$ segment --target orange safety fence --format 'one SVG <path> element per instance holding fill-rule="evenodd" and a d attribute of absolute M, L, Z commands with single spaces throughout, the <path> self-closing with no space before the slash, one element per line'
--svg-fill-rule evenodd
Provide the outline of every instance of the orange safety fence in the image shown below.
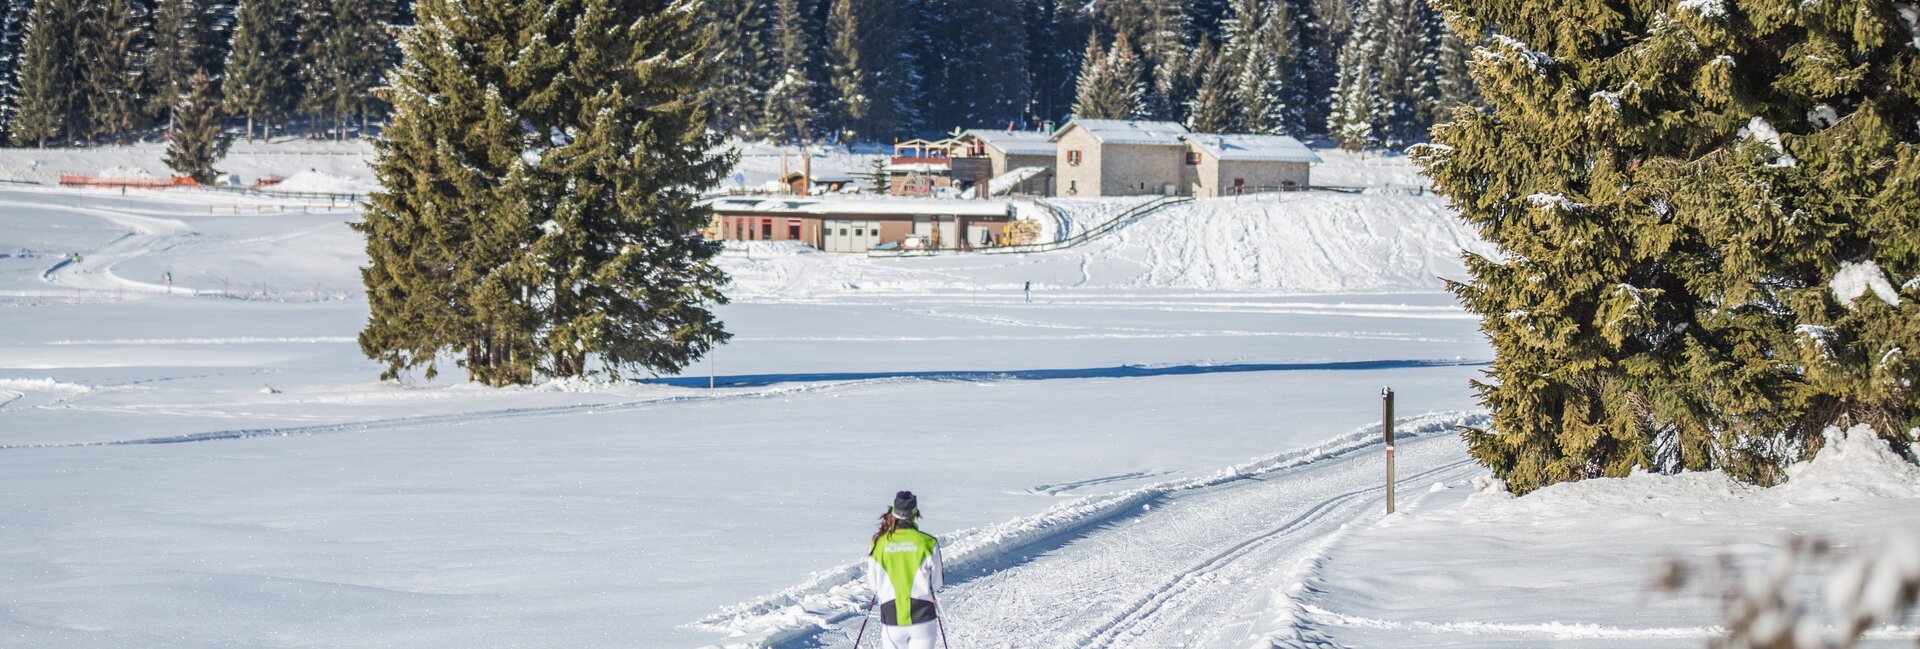
<path fill-rule="evenodd" d="M 180 187 L 196 188 L 201 185 L 191 177 L 157 178 L 110 178 L 76 175 L 60 175 L 59 180 L 60 186 L 76 187 L 155 189 L 182 188 Z"/>

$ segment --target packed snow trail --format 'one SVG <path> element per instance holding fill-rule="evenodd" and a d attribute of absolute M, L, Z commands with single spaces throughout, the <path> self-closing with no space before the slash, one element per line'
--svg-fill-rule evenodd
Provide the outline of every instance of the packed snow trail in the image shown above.
<path fill-rule="evenodd" d="M 1006 648 L 1111 647 L 1244 647 L 1263 638 L 1257 623 L 1302 605 L 1289 599 L 1287 587 L 1301 579 L 1296 573 L 1350 524 L 1376 521 L 1384 512 L 1383 462 L 1377 427 L 1261 468 L 1235 468 L 1225 477 L 1187 487 L 1142 488 L 1132 500 L 1124 492 L 1117 507 L 1091 507 L 1085 524 L 1051 524 L 1052 532 L 986 549 L 998 534 L 968 530 L 946 536 L 933 521 L 928 528 L 950 548 L 948 588 L 940 595 L 950 633 L 965 646 Z M 1457 416 L 1428 418 L 1415 437 L 1399 444 L 1399 481 L 1407 495 L 1432 482 L 1461 480 L 1477 472 L 1450 426 L 1466 420 Z M 857 611 L 819 622 L 818 631 L 795 629 L 766 636 L 773 646 L 790 648 L 851 647 L 861 618 Z M 864 600 L 862 593 L 832 587 L 827 597 L 845 607 Z M 777 604 L 760 608 L 774 618 L 793 613 Z M 750 614 L 734 621 L 737 630 L 754 627 Z M 748 637 L 726 641 L 749 647 L 760 641 Z M 714 628 L 729 625 L 724 616 L 705 621 Z M 820 599 L 798 597 L 816 606 Z"/>

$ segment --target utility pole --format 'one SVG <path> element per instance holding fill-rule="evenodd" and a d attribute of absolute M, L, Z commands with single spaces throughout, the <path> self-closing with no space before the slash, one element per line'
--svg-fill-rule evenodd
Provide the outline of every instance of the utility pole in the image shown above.
<path fill-rule="evenodd" d="M 1390 387 L 1383 387 L 1382 391 L 1383 419 L 1383 437 L 1385 444 L 1386 482 L 1386 510 L 1389 515 L 1395 512 L 1395 438 L 1393 427 L 1394 419 L 1394 390 Z"/>

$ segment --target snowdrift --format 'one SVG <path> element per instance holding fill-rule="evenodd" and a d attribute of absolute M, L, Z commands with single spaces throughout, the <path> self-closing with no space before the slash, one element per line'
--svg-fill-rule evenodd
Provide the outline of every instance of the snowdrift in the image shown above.
<path fill-rule="evenodd" d="M 1536 646 L 1549 641 L 1604 641 L 1633 646 L 1698 647 L 1720 630 L 1718 605 L 1703 594 L 1659 595 L 1651 587 L 1660 561 L 1678 556 L 1699 562 L 1724 553 L 1743 565 L 1766 562 L 1789 535 L 1811 534 L 1836 541 L 1843 547 L 1871 545 L 1898 531 L 1920 529 L 1920 468 L 1897 454 L 1865 426 L 1846 431 L 1828 429 L 1828 443 L 1813 460 L 1790 468 L 1790 481 L 1770 489 L 1743 484 L 1718 471 L 1662 475 L 1644 473 L 1553 485 L 1516 499 L 1491 477 L 1455 484 L 1436 484 L 1400 513 L 1351 534 L 1290 585 L 1292 608 L 1271 611 L 1255 635 L 1280 646 L 1331 636 L 1350 646 L 1441 646 L 1468 634 L 1486 640 L 1481 646 Z"/>

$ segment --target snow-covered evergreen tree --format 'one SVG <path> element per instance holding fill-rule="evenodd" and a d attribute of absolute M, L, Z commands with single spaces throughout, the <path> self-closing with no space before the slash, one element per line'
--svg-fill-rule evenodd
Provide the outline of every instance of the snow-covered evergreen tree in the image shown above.
<path fill-rule="evenodd" d="M 1247 132 L 1279 134 L 1297 134 L 1303 131 L 1304 111 L 1294 102 L 1298 96 L 1289 85 L 1296 62 L 1294 24 L 1285 1 L 1271 0 L 1262 4 L 1261 13 L 1245 43 L 1234 48 L 1239 58 L 1239 66 L 1234 81 L 1234 103 L 1238 110 L 1237 127 Z M 1236 32 L 1243 28 L 1236 24 Z"/>
<path fill-rule="evenodd" d="M 235 15 L 236 22 L 225 67 L 225 79 L 222 85 L 225 113 L 245 116 L 247 137 L 254 138 L 256 123 L 260 126 L 260 136 L 264 139 L 271 131 L 271 123 L 292 116 L 300 97 L 295 71 L 294 0 L 242 0 Z"/>
<path fill-rule="evenodd" d="M 708 308 L 724 299 L 717 290 L 726 278 L 711 263 L 719 247 L 696 236 L 710 213 L 694 204 L 698 192 L 717 183 L 732 161 L 708 153 L 719 142 L 709 129 L 704 93 L 713 65 L 699 12 L 687 4 L 657 0 L 556 5 L 539 0 L 502 0 L 486 11 L 467 11 L 461 0 L 420 0 L 419 26 L 405 36 L 405 61 L 396 76 L 394 120 L 379 142 L 375 169 L 382 185 L 357 228 L 366 235 L 370 265 L 363 271 L 372 317 L 359 339 L 364 352 L 387 365 L 386 376 L 424 365 L 432 375 L 440 352 L 457 353 L 472 379 L 493 385 L 525 383 L 544 376 L 579 376 L 601 368 L 615 376 L 637 371 L 676 371 L 727 338 Z"/>
<path fill-rule="evenodd" d="M 82 25 L 76 40 L 80 83 L 91 120 L 86 133 L 89 138 L 108 138 L 124 142 L 134 136 L 136 130 L 145 129 L 150 123 L 147 103 L 149 95 L 148 79 L 153 40 L 150 8 L 141 0 L 94 0 L 81 6 Z"/>
<path fill-rule="evenodd" d="M 915 129 L 919 118 L 920 81 L 908 49 L 921 42 L 911 9 L 912 4 L 891 0 L 833 0 L 828 28 L 831 40 L 831 84 L 836 96 L 835 111 L 842 135 L 855 140 L 881 141 Z"/>
<path fill-rule="evenodd" d="M 1194 97 L 1187 108 L 1188 117 L 1185 124 L 1190 130 L 1203 133 L 1219 133 L 1237 130 L 1236 106 L 1233 94 L 1233 71 L 1227 61 L 1225 52 L 1212 47 L 1209 40 L 1203 37 L 1201 45 L 1195 52 L 1195 57 L 1208 62 L 1202 69 L 1201 79 Z"/>
<path fill-rule="evenodd" d="M 774 0 L 776 11 L 774 27 L 773 81 L 763 98 L 767 135 L 788 142 L 811 142 L 815 132 L 814 82 L 811 67 L 812 37 L 798 0 Z"/>
<path fill-rule="evenodd" d="M 1183 0 L 1143 0 L 1145 9 L 1138 42 L 1145 70 L 1150 83 L 1148 102 L 1150 113 L 1159 119 L 1183 120 L 1185 105 L 1192 98 L 1193 88 L 1186 75 L 1189 64 L 1189 24 Z"/>
<path fill-rule="evenodd" d="M 1081 64 L 1080 49 L 1091 26 L 1083 4 L 1077 0 L 1025 0 L 1028 58 L 1027 67 L 1031 82 L 1032 97 L 1029 103 L 1028 114 L 1032 124 L 1061 120 L 1069 110 L 1074 100 L 1075 84 Z"/>
<path fill-rule="evenodd" d="M 1141 81 L 1139 63 L 1124 35 L 1116 39 L 1111 48 L 1102 52 L 1096 34 L 1090 36 L 1077 86 L 1077 95 L 1073 116 L 1084 119 L 1132 119 L 1146 115 L 1145 90 Z"/>
<path fill-rule="evenodd" d="M 200 0 L 154 0 L 153 11 L 154 39 L 147 80 L 150 92 L 147 110 L 154 120 L 166 124 L 170 132 L 173 126 L 173 110 L 180 105 L 189 89 L 189 81 L 196 75 L 204 76 L 207 44 L 202 39 L 210 35 L 202 27 L 206 21 Z"/>
<path fill-rule="evenodd" d="M 1909 6 L 1881 0 L 1817 3 L 1788 0 L 1615 1 L 1546 5 L 1516 0 L 1451 4 L 1457 34 L 1492 33 L 1471 65 L 1486 109 L 1458 108 L 1415 155 L 1437 188 L 1485 238 L 1506 251 L 1501 259 L 1467 257 L 1471 280 L 1451 286 L 1494 343 L 1495 361 L 1476 390 L 1493 415 L 1492 428 L 1467 432 L 1470 452 L 1520 494 L 1556 482 L 1650 470 L 1723 470 L 1743 480 L 1770 484 L 1821 447 L 1824 427 L 1868 423 L 1898 449 L 1908 449 L 1920 414 L 1920 361 L 1910 353 L 1920 336 L 1920 226 L 1920 56 L 1920 19 Z"/>
<path fill-rule="evenodd" d="M 203 184 L 212 183 L 217 172 L 213 166 L 226 155 L 232 137 L 224 131 L 225 116 L 221 110 L 221 93 L 215 82 L 203 72 L 197 72 L 186 80 L 180 101 L 169 113 L 175 117 L 168 131 L 165 161 L 169 168 L 181 175 L 189 177 Z"/>
<path fill-rule="evenodd" d="M 1396 149 L 1424 140 L 1436 107 L 1442 100 L 1437 81 L 1438 73 L 1439 31 L 1433 28 L 1433 16 L 1423 0 L 1369 0 L 1355 16 L 1356 29 L 1340 54 L 1340 80 L 1328 126 L 1329 134 L 1345 148 L 1356 150 L 1372 147 Z"/>
<path fill-rule="evenodd" d="M 712 50 L 716 61 L 714 83 L 709 90 L 715 130 L 721 133 L 741 137 L 757 137 L 763 134 L 766 84 L 771 66 L 768 29 L 770 9 L 767 0 L 709 0 L 703 6 L 714 29 Z"/>
<path fill-rule="evenodd" d="M 931 25 L 933 34 L 967 34 L 965 45 L 952 47 L 930 46 L 928 53 L 933 59 L 926 85 L 927 126 L 934 131 L 983 126 L 1000 127 L 1024 119 L 1032 84 L 1027 72 L 1026 30 L 1019 0 L 931 0 L 926 4 L 939 19 Z"/>
<path fill-rule="evenodd" d="M 309 115 L 326 118 L 335 137 L 344 139 L 347 122 L 357 118 L 364 129 L 369 114 L 378 110 L 381 104 L 371 91 L 384 83 L 384 74 L 393 61 L 396 53 L 391 26 L 393 3 L 388 0 L 301 0 L 299 7 L 299 80 L 303 93 L 301 107 Z"/>
<path fill-rule="evenodd" d="M 11 123 L 18 110 L 19 100 L 19 73 L 23 58 L 26 37 L 32 6 L 32 0 L 8 0 L 4 13 L 0 13 L 0 141 L 10 141 Z"/>
<path fill-rule="evenodd" d="M 22 53 L 19 75 L 19 102 L 10 133 L 11 141 L 17 146 L 35 145 L 43 147 L 50 142 L 62 142 L 84 137 L 91 122 L 81 83 L 78 37 L 84 20 L 79 0 L 36 0 L 32 9 Z"/>

